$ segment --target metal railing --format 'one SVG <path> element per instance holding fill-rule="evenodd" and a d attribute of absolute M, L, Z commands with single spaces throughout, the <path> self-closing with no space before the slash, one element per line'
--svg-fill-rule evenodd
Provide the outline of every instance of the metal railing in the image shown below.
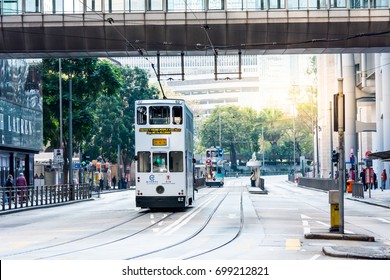
<path fill-rule="evenodd" d="M 23 187 L 19 186 L 7 187 L 0 187 L 0 195 L 1 211 L 24 208 L 65 203 L 70 201 L 90 199 L 95 192 L 93 188 L 88 184 L 70 185 L 65 184 L 61 185 L 31 186 Z M 99 193 L 98 189 L 95 193 Z"/>

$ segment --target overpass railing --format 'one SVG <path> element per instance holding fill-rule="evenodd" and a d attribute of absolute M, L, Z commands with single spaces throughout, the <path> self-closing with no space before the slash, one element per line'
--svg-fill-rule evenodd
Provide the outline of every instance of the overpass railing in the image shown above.
<path fill-rule="evenodd" d="M 76 14 L 92 12 L 105 13 L 157 12 L 191 12 L 222 11 L 277 10 L 299 10 L 332 9 L 374 9 L 389 8 L 389 0 L 200 0 L 186 1 L 164 0 L 65 0 L 0 0 L 0 15 L 10 15 L 30 13 L 59 14 Z"/>
<path fill-rule="evenodd" d="M 99 192 L 88 184 L 70 185 L 64 184 L 62 185 L 30 186 L 23 187 L 19 186 L 7 187 L 0 187 L 0 210 L 3 211 L 24 208 L 48 205 L 52 205 L 69 202 L 70 201 L 83 200 L 90 199 L 95 192 Z"/>

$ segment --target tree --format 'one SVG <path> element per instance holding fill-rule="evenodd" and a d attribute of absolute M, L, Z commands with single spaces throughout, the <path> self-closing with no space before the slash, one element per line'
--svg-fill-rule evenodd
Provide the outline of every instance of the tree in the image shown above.
<path fill-rule="evenodd" d="M 269 160 L 272 161 L 281 160 L 283 157 L 281 150 L 279 146 L 282 144 L 281 141 L 286 132 L 291 127 L 291 122 L 281 110 L 277 108 L 265 108 L 260 113 L 260 117 L 263 121 L 264 131 L 264 141 L 268 141 L 271 146 L 269 151 L 267 152 Z"/>
<path fill-rule="evenodd" d="M 62 59 L 62 74 L 61 78 L 63 87 L 62 91 L 63 95 L 62 109 L 63 115 L 63 132 L 64 166 L 65 182 L 67 182 L 67 176 L 69 168 L 69 88 L 69 80 L 72 79 L 72 93 L 73 137 L 72 142 L 74 151 L 78 151 L 82 148 L 82 144 L 90 142 L 91 133 L 96 117 L 96 102 L 103 93 L 108 96 L 116 94 L 120 88 L 121 84 L 118 74 L 114 70 L 107 62 L 99 60 L 95 58 L 85 58 L 83 59 Z M 60 148 L 59 129 L 60 131 L 59 100 L 59 65 L 57 59 L 44 59 L 42 63 L 43 88 L 44 144 L 49 146 L 49 149 Z"/>
<path fill-rule="evenodd" d="M 235 169 L 237 165 L 237 154 L 241 154 L 249 158 L 253 151 L 252 149 L 258 150 L 258 128 L 254 130 L 254 127 L 258 127 L 257 123 L 257 114 L 253 109 L 247 108 L 240 108 L 237 106 L 220 106 L 215 109 L 202 125 L 199 132 L 202 147 L 221 146 L 225 149 L 225 153 L 230 153 L 230 157 L 233 169 Z"/>
<path fill-rule="evenodd" d="M 118 72 L 121 78 L 121 88 L 116 94 L 110 95 L 101 95 L 96 102 L 96 115 L 97 117 L 94 128 L 90 136 L 91 140 L 90 144 L 86 147 L 87 151 L 95 157 L 101 156 L 103 160 L 116 163 L 118 158 L 118 144 L 121 152 L 121 160 L 125 166 L 131 164 L 134 157 L 134 142 L 135 138 L 134 131 L 135 101 L 142 99 L 154 99 L 158 97 L 159 91 L 155 86 L 149 86 L 148 74 L 143 70 L 139 68 L 120 67 L 116 65 L 111 65 Z"/>

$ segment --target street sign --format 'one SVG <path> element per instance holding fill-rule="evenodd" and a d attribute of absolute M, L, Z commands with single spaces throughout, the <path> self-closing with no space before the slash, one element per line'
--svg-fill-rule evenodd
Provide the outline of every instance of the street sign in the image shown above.
<path fill-rule="evenodd" d="M 74 169 L 81 169 L 81 164 L 79 163 L 75 163 L 74 165 Z"/>
<path fill-rule="evenodd" d="M 54 149 L 53 154 L 53 163 L 56 164 L 62 163 L 64 162 L 63 155 L 63 149 Z"/>

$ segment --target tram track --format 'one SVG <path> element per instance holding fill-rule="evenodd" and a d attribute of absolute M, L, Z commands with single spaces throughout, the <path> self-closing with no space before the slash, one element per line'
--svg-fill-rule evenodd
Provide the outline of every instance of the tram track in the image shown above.
<path fill-rule="evenodd" d="M 67 245 L 84 240 L 90 238 L 92 238 L 96 236 L 114 229 L 148 214 L 152 211 L 148 210 L 147 210 L 140 213 L 137 213 L 132 217 L 124 221 L 114 225 L 107 228 L 81 237 L 66 241 L 55 244 L 50 245 L 37 248 L 18 252 L 13 252 L 15 253 L 1 255 L 0 258 L 4 258 L 16 256 L 26 254 L 28 254 L 44 250 L 51 249 L 62 246 Z"/>
<path fill-rule="evenodd" d="M 111 244 L 117 243 L 135 236 L 151 228 L 165 220 L 173 216 L 176 212 L 164 212 L 164 217 L 160 219 L 155 221 L 150 225 L 142 228 L 132 233 L 110 241 L 105 242 L 79 249 L 56 254 L 48 256 L 37 258 L 40 259 L 49 259 L 63 256 L 73 254 L 84 251 L 96 249 L 104 246 L 108 246 Z M 213 190 L 203 195 L 198 198 L 198 200 L 205 198 L 203 197 L 208 197 L 208 196 L 216 191 L 217 190 Z M 159 213 L 159 212 L 148 210 L 146 210 L 144 214 L 155 213 Z M 122 223 L 118 226 L 125 224 L 126 223 Z M 115 227 L 110 228 L 114 230 Z M 135 219 L 128 221 L 129 222 L 133 220 Z M 92 237 L 94 236 L 89 236 Z"/>
<path fill-rule="evenodd" d="M 100 235 L 109 232 L 127 224 L 128 223 L 152 213 L 157 214 L 164 213 L 162 218 L 154 221 L 153 223 L 136 231 L 118 238 L 104 242 L 82 248 L 77 249 L 73 250 L 69 250 L 65 252 L 60 252 L 56 254 L 41 254 L 41 256 L 35 256 L 34 259 L 50 259 L 73 254 L 77 254 L 79 252 L 90 250 L 116 243 L 140 234 L 141 233 L 151 228 L 165 220 L 171 217 L 178 212 L 163 212 L 147 210 L 139 210 L 143 212 L 138 212 L 134 215 L 126 220 L 106 228 L 87 235 L 62 242 L 50 245 L 18 251 L 18 252 L 7 253 L 0 255 L 0 259 L 9 258 L 26 255 L 32 255 L 39 252 L 41 253 L 45 250 L 51 250 L 65 246 L 74 244 L 78 242 L 82 242 Z M 202 195 L 197 198 L 198 201 L 208 197 L 217 191 L 217 189 L 213 189 Z"/>
<path fill-rule="evenodd" d="M 244 220 L 243 201 L 243 192 L 241 192 L 240 201 L 240 224 L 238 229 L 235 235 L 229 240 L 217 246 L 199 253 L 183 258 L 183 260 L 186 260 L 195 258 L 199 256 L 204 255 L 222 248 L 226 246 L 231 243 L 239 237 L 242 231 L 244 224 Z"/>
<path fill-rule="evenodd" d="M 157 211 L 153 211 L 148 209 L 149 210 L 141 210 L 133 216 L 124 221 L 111 226 L 88 235 L 58 243 L 50 245 L 32 249 L 15 252 L 9 254 L 5 254 L 0 256 L 2 258 L 11 258 L 17 256 L 32 254 L 36 252 L 41 252 L 45 250 L 51 250 L 65 246 L 70 245 L 90 239 L 102 234 L 107 233 L 111 231 L 116 229 L 144 216 L 152 213 L 157 214 L 162 213 Z M 37 259 L 49 259 L 57 257 L 64 256 L 76 253 L 101 247 L 110 245 L 132 237 L 141 233 L 148 229 L 149 229 L 165 220 L 175 214 L 175 212 L 164 212 L 164 217 L 160 219 L 156 220 L 152 224 L 142 228 L 130 234 L 123 236 L 119 238 L 100 243 L 75 250 L 71 250 L 64 252 L 34 258 Z M 213 190 L 197 198 L 201 201 L 204 197 L 208 197 L 217 190 Z"/>
<path fill-rule="evenodd" d="M 212 210 L 201 226 L 194 232 L 190 235 L 183 239 L 166 246 L 140 254 L 130 257 L 126 258 L 126 260 L 132 260 L 137 259 L 155 254 L 164 251 L 168 250 L 174 247 L 182 245 L 189 241 L 194 239 L 207 227 L 219 208 L 227 197 L 230 192 L 227 192 L 223 197 L 216 205 Z M 244 224 L 243 203 L 243 193 L 241 190 L 240 201 L 240 224 L 238 229 L 234 236 L 227 241 L 214 247 L 184 258 L 182 259 L 191 259 L 217 250 L 229 244 L 239 237 L 241 233 Z"/>

